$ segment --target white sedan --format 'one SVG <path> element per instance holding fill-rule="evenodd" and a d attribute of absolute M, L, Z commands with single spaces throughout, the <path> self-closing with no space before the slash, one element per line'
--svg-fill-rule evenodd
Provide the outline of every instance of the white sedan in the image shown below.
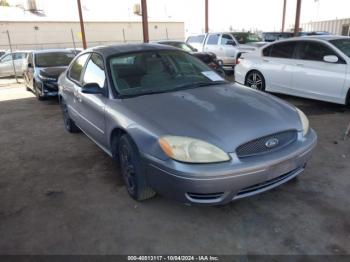
<path fill-rule="evenodd" d="M 259 49 L 253 52 L 244 54 L 239 61 L 235 68 L 235 81 L 255 89 L 271 92 L 282 93 L 302 97 L 342 104 L 350 104 L 350 37 L 336 36 L 313 36 L 311 37 L 300 37 L 274 42 Z"/>

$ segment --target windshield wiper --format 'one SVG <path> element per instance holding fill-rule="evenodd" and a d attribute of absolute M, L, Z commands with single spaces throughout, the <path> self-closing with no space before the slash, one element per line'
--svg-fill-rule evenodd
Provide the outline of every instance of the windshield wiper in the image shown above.
<path fill-rule="evenodd" d="M 167 93 L 181 90 L 207 86 L 223 84 L 226 84 L 230 82 L 224 81 L 217 81 L 215 82 L 194 82 L 182 85 L 180 85 L 172 89 L 162 90 L 150 90 L 146 92 L 143 92 L 134 94 L 130 94 L 120 95 L 120 98 L 131 98 L 140 96 L 156 94 Z"/>
<path fill-rule="evenodd" d="M 214 85 L 225 84 L 229 83 L 226 81 L 216 81 L 214 82 L 195 82 L 189 83 L 182 85 L 180 85 L 171 90 L 171 91 L 175 91 L 185 89 L 187 89 L 201 87 Z"/>

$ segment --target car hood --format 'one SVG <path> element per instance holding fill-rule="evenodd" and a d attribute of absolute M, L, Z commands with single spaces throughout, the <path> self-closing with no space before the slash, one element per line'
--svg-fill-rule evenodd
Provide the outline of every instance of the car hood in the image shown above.
<path fill-rule="evenodd" d="M 297 113 L 294 107 L 270 95 L 247 88 L 229 84 L 220 85 L 197 88 L 174 92 L 141 96 L 122 100 L 123 106 L 133 117 L 133 121 L 140 126 L 152 128 L 152 132 L 159 136 L 168 135 L 185 136 L 204 140 L 217 146 L 228 152 L 233 152 L 235 148 L 244 143 L 260 137 L 282 131 L 294 129 L 301 130 L 301 124 Z"/>
<path fill-rule="evenodd" d="M 47 77 L 58 78 L 62 72 L 63 72 L 68 68 L 65 66 L 60 66 L 62 67 L 57 67 L 39 68 L 38 70 L 40 74 Z"/>

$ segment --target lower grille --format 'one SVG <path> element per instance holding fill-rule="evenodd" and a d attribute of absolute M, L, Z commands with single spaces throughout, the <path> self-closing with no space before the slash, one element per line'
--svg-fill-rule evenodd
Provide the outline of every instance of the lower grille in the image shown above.
<path fill-rule="evenodd" d="M 267 153 L 280 149 L 296 141 L 297 139 L 297 131 L 295 130 L 288 130 L 259 138 L 246 143 L 240 146 L 236 149 L 237 156 L 240 158 L 258 155 L 261 154 Z M 278 141 L 276 145 L 272 147 L 268 147 L 266 144 L 273 139 L 275 140 L 273 141 Z"/>
<path fill-rule="evenodd" d="M 296 169 L 291 171 L 287 173 L 270 180 L 244 188 L 239 191 L 235 198 L 240 198 L 245 196 L 252 195 L 256 192 L 260 191 L 273 185 L 288 179 L 290 177 L 295 176 L 301 172 L 304 168 L 298 168 Z"/>
<path fill-rule="evenodd" d="M 187 193 L 187 195 L 191 198 L 195 200 L 213 200 L 218 199 L 223 196 L 224 193 L 223 192 L 219 192 L 217 193 L 206 193 L 208 194 L 202 193 Z"/>

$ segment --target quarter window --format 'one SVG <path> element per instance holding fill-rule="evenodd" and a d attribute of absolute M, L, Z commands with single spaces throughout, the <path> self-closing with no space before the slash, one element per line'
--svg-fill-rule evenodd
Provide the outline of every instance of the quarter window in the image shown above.
<path fill-rule="evenodd" d="M 297 58 L 299 59 L 317 61 L 323 61 L 323 57 L 329 55 L 333 55 L 337 56 L 337 54 L 332 50 L 328 47 L 321 43 L 308 41 L 310 42 L 302 42 L 299 44 Z"/>
<path fill-rule="evenodd" d="M 86 54 L 84 54 L 77 58 L 73 63 L 70 69 L 69 75 L 71 79 L 75 80 L 76 81 L 80 82 L 80 79 L 82 71 L 87 60 L 90 54 L 88 53 Z"/>
<path fill-rule="evenodd" d="M 209 36 L 207 41 L 207 45 L 217 45 L 218 43 L 219 38 L 219 34 L 213 34 Z"/>
<path fill-rule="evenodd" d="M 86 67 L 85 72 L 83 78 L 83 84 L 90 83 L 96 83 L 102 88 L 104 87 L 105 81 L 105 77 L 104 66 L 102 58 L 98 55 L 93 53 Z"/>
<path fill-rule="evenodd" d="M 287 42 L 286 42 L 274 44 L 268 47 L 263 50 L 263 55 L 268 57 L 285 58 L 293 58 L 294 51 L 296 46 L 296 42 L 293 42 L 289 41 Z"/>

